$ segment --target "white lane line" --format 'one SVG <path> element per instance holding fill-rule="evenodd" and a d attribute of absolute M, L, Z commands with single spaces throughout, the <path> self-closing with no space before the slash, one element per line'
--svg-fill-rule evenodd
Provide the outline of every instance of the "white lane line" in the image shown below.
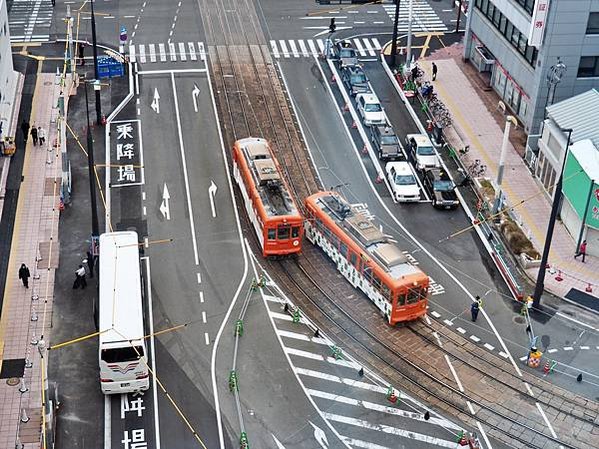
<path fill-rule="evenodd" d="M 330 346 L 332 343 L 328 339 L 317 337 L 313 337 L 302 334 L 297 333 L 284 330 L 277 329 L 277 333 L 282 337 L 293 339 L 297 340 L 306 341 L 322 345 Z"/>
<path fill-rule="evenodd" d="M 550 348 L 552 349 L 548 349 L 547 352 L 550 353 L 554 353 L 558 351 L 558 349 L 554 348 Z"/>
<path fill-rule="evenodd" d="M 205 344 L 208 345 L 210 344 L 209 334 L 206 332 L 204 333 L 205 339 Z"/>
<path fill-rule="evenodd" d="M 455 324 L 451 321 L 446 319 L 443 322 L 448 326 L 452 326 Z"/>
<path fill-rule="evenodd" d="M 294 367 L 297 374 L 337 383 L 378 393 L 387 394 L 387 388 L 383 387 L 377 385 L 346 378 L 343 378 L 333 375 L 299 367 Z M 399 397 L 404 398 L 400 391 Z"/>
<path fill-rule="evenodd" d="M 596 328 L 588 324 L 570 317 L 560 312 L 559 312 L 555 315 L 557 315 L 568 320 L 580 325 L 591 329 L 599 332 L 599 328 Z M 597 348 L 599 349 L 599 345 Z"/>
<path fill-rule="evenodd" d="M 186 51 L 185 46 L 183 42 L 179 42 L 178 45 L 180 56 L 181 61 L 186 61 L 187 59 Z"/>
<path fill-rule="evenodd" d="M 177 60 L 176 53 L 176 48 L 174 43 L 170 42 L 168 43 L 169 47 L 170 58 L 171 62 L 173 62 Z"/>
<path fill-rule="evenodd" d="M 202 320 L 205 325 L 207 323 L 207 319 L 206 312 L 204 311 L 202 311 Z"/>
<path fill-rule="evenodd" d="M 293 355 L 300 357 L 307 358 L 314 360 L 322 361 L 324 360 L 323 356 L 309 352 L 292 348 L 285 347 L 284 349 L 288 354 Z"/>
<path fill-rule="evenodd" d="M 285 58 L 289 58 L 290 56 L 289 52 L 287 48 L 286 42 L 283 40 L 279 40 L 279 43 L 281 50 L 282 53 Z"/>
<path fill-rule="evenodd" d="M 200 302 L 203 303 L 204 303 L 204 295 L 203 291 L 200 291 L 199 294 Z"/>
<path fill-rule="evenodd" d="M 199 285 L 202 281 L 201 274 L 200 272 L 197 272 L 197 282 Z"/>
<path fill-rule="evenodd" d="M 490 351 L 494 351 L 494 346 L 493 346 L 488 343 L 484 343 L 486 344 L 482 345 Z"/>
<path fill-rule="evenodd" d="M 471 335 L 469 338 L 473 341 L 477 343 L 480 342 L 480 338 L 476 337 L 478 336 Z"/>
<path fill-rule="evenodd" d="M 385 24 L 385 22 L 381 21 L 373 21 L 372 23 L 376 25 L 381 24 Z M 374 38 L 373 39 L 374 41 Z"/>
<path fill-rule="evenodd" d="M 190 59 L 193 61 L 197 61 L 197 57 L 194 44 L 193 42 L 188 42 L 188 46 L 190 54 Z"/>
<path fill-rule="evenodd" d="M 524 382 L 526 388 L 529 394 L 529 395 L 534 397 L 534 394 L 528 382 Z"/>
<path fill-rule="evenodd" d="M 550 431 L 550 432 L 553 437 L 553 438 L 557 438 L 557 435 L 551 424 L 548 419 L 540 404 L 537 401 L 536 405 L 538 410 Z"/>
<path fill-rule="evenodd" d="M 308 393 L 313 396 L 324 399 L 358 407 L 362 407 L 366 409 L 414 420 L 422 422 L 426 422 L 446 428 L 461 430 L 461 427 L 443 419 L 432 417 L 427 421 L 424 419 L 424 415 L 421 413 L 412 412 L 390 406 L 382 405 L 367 401 L 359 400 L 352 398 L 327 392 L 311 389 L 307 389 Z"/>
<path fill-rule="evenodd" d="M 455 441 L 442 440 L 442 439 L 418 433 L 411 430 L 406 430 L 380 424 L 373 424 L 367 421 L 326 412 L 323 412 L 324 417 L 329 420 L 362 428 L 377 431 L 410 439 L 427 443 L 433 445 L 455 449 L 456 445 Z"/>
<path fill-rule="evenodd" d="M 144 190 L 142 193 L 142 200 L 145 201 L 146 199 L 146 193 Z M 137 104 L 139 104 L 139 97 L 136 101 Z"/>
<path fill-rule="evenodd" d="M 305 40 L 300 39 L 299 38 L 298 43 L 300 50 L 302 56 L 309 56 L 310 54 L 308 51 L 308 50 L 304 41 Z"/>
<path fill-rule="evenodd" d="M 143 206 L 143 215 L 146 216 L 147 214 L 146 206 Z M 138 107 L 138 116 L 140 111 Z"/>
<path fill-rule="evenodd" d="M 146 265 L 148 288 L 148 312 L 149 318 L 151 351 L 152 367 L 152 372 L 157 374 L 156 367 L 155 343 L 152 300 L 151 291 L 152 291 L 150 261 L 148 257 L 144 257 Z M 160 431 L 159 418 L 156 375 L 152 375 L 154 414 L 155 436 L 156 449 L 160 449 Z"/>
<path fill-rule="evenodd" d="M 173 96 L 175 107 L 177 126 L 179 137 L 179 141 L 182 163 L 188 210 L 188 217 L 190 224 L 193 248 L 194 252 L 194 258 L 196 266 L 199 265 L 199 258 L 196 235 L 194 217 L 192 206 L 188 172 L 184 146 L 179 106 L 174 73 L 171 73 L 172 86 L 173 90 Z"/>
<path fill-rule="evenodd" d="M 520 361 L 524 361 L 528 359 L 528 356 L 523 356 L 519 358 Z"/>
<path fill-rule="evenodd" d="M 296 44 L 294 40 L 288 40 L 291 51 L 294 57 L 297 58 L 301 56 L 298 51 Z"/>
<path fill-rule="evenodd" d="M 362 40 L 364 43 L 365 47 L 367 51 L 370 56 L 376 56 L 376 54 L 375 50 L 371 44 L 368 38 L 363 38 Z"/>
<path fill-rule="evenodd" d="M 276 43 L 276 41 L 272 40 L 270 40 L 271 49 L 274 57 L 278 59 L 280 56 Z"/>
<path fill-rule="evenodd" d="M 316 40 L 319 50 L 320 48 L 320 53 L 324 53 L 325 45 L 324 46 L 324 41 L 321 39 L 317 39 L 317 42 Z"/>
<path fill-rule="evenodd" d="M 564 349 L 562 350 L 567 351 L 572 351 L 574 348 L 571 346 L 567 346 L 562 348 Z"/>
<path fill-rule="evenodd" d="M 507 359 L 509 357 L 508 354 L 504 353 L 506 352 L 501 351 L 500 350 L 499 355 L 502 357 Z"/>
<path fill-rule="evenodd" d="M 308 42 L 308 46 L 310 49 L 310 53 L 315 56 L 319 56 L 320 52 L 317 49 L 313 40 L 311 39 L 306 42 Z"/>
<path fill-rule="evenodd" d="M 475 414 L 475 412 L 473 408 L 472 404 L 468 399 L 467 401 L 467 405 L 471 414 L 474 416 Z"/>
<path fill-rule="evenodd" d="M 286 321 L 292 321 L 293 319 L 292 317 L 287 314 L 280 313 L 271 311 L 269 311 L 269 315 L 274 319 L 276 319 Z M 300 323 L 302 321 L 301 317 L 300 319 Z"/>
<path fill-rule="evenodd" d="M 205 53 L 204 44 L 203 42 L 198 42 L 198 50 L 200 58 L 201 61 L 205 61 L 205 57 L 206 57 Z"/>
<path fill-rule="evenodd" d="M 354 439 L 356 438 L 351 438 L 344 436 L 339 436 L 344 442 L 352 447 L 356 448 L 369 449 L 391 449 L 391 448 L 362 440 Z"/>
<path fill-rule="evenodd" d="M 580 349 L 583 350 L 588 350 L 591 348 L 588 346 L 580 346 Z"/>
<path fill-rule="evenodd" d="M 479 421 L 476 421 L 477 426 L 486 444 L 486 448 L 489 449 L 493 449 L 489 439 L 488 439 L 487 435 Z"/>
<path fill-rule="evenodd" d="M 129 56 L 131 64 L 136 62 L 136 58 L 135 45 L 130 45 L 129 50 Z"/>
<path fill-rule="evenodd" d="M 146 62 L 145 45 L 143 44 L 139 44 L 138 47 L 139 51 L 140 61 L 141 63 L 145 63 Z"/>
<path fill-rule="evenodd" d="M 159 43 L 158 45 L 159 49 L 160 59 L 161 62 L 166 62 L 166 52 L 164 43 Z"/>
<path fill-rule="evenodd" d="M 436 311 L 431 311 L 431 315 L 432 315 L 436 318 L 440 318 L 441 316 L 441 314 Z"/>
<path fill-rule="evenodd" d="M 457 327 L 456 330 L 462 334 L 465 334 L 466 332 L 466 330 L 460 327 Z"/>
<path fill-rule="evenodd" d="M 366 53 L 359 39 L 355 38 L 353 41 L 358 52 L 360 56 L 366 56 Z"/>
<path fill-rule="evenodd" d="M 459 389 L 461 392 L 465 392 L 462 384 L 447 354 L 444 354 L 447 363 Z"/>
<path fill-rule="evenodd" d="M 148 49 L 149 47 L 149 52 L 150 60 L 152 63 L 156 62 L 156 54 L 155 45 L 153 44 L 149 44 Z"/>

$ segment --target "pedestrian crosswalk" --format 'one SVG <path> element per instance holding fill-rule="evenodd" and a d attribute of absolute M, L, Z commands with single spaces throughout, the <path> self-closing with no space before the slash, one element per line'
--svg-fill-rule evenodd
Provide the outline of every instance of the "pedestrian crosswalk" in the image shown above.
<path fill-rule="evenodd" d="M 412 27 L 412 32 L 444 32 L 448 30 L 447 26 L 445 25 L 430 5 L 427 0 L 413 0 Z M 408 31 L 409 12 L 409 2 L 401 2 L 399 16 L 398 29 L 399 33 Z M 382 5 L 382 6 L 390 18 L 393 24 L 395 11 L 395 5 L 391 3 Z"/>
<path fill-rule="evenodd" d="M 11 43 L 24 42 L 46 42 L 50 40 L 49 32 L 52 21 L 53 9 L 51 0 L 13 0 L 8 15 L 8 21 L 10 33 L 10 39 Z"/>
<path fill-rule="evenodd" d="M 304 391 L 319 410 L 322 417 L 328 421 L 343 441 L 353 448 L 388 449 L 400 447 L 420 447 L 427 446 L 455 448 L 454 438 L 462 428 L 433 411 L 425 418 L 426 406 L 402 391 L 402 385 L 389 386 L 387 382 L 366 369 L 323 332 L 315 332 L 315 326 L 300 313 L 300 317 L 294 316 L 294 306 L 286 301 L 271 282 L 267 282 L 263 297 L 277 335 L 290 364 Z M 336 445 L 331 443 L 330 447 L 342 447 L 340 443 Z M 389 399 L 392 391 L 394 398 Z"/>
<path fill-rule="evenodd" d="M 165 43 L 131 44 L 128 47 L 128 54 L 131 62 L 146 63 L 163 63 L 168 62 L 205 61 L 206 57 L 205 47 L 203 42 L 180 42 L 176 43 L 170 42 Z"/>
<path fill-rule="evenodd" d="M 325 40 L 321 39 L 310 39 L 284 40 L 270 40 L 270 44 L 272 55 L 276 58 L 293 58 L 319 56 L 325 51 Z M 360 57 L 376 57 L 380 53 L 381 47 L 380 41 L 376 38 L 356 38 L 352 39 L 348 39 L 352 44 L 358 53 Z"/>

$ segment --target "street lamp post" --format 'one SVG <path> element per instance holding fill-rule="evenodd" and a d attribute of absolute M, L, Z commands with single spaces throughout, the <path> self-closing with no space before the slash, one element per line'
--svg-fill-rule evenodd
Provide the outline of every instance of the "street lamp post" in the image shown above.
<path fill-rule="evenodd" d="M 406 65 L 409 69 L 411 67 L 412 51 L 412 32 L 413 10 L 413 0 L 409 0 L 408 28 L 408 32 L 406 48 Z"/>
<path fill-rule="evenodd" d="M 94 1 L 96 0 L 91 0 L 91 16 L 92 38 L 93 49 L 94 69 L 94 75 L 96 80 L 100 80 L 98 69 L 98 53 L 97 46 L 96 27 L 94 9 Z M 96 122 L 99 126 L 102 120 L 101 105 L 100 90 L 95 88 L 95 93 Z"/>
<path fill-rule="evenodd" d="M 502 183 L 506 155 L 509 142 L 509 137 L 510 129 L 512 124 L 517 128 L 517 121 L 512 115 L 507 115 L 505 118 L 505 125 L 500 157 L 496 181 L 497 189 L 493 209 L 493 214 L 496 214 L 501 207 L 502 191 L 501 187 Z M 504 102 L 500 101 L 497 107 L 502 110 L 505 115 L 506 112 L 506 107 Z"/>
<path fill-rule="evenodd" d="M 398 32 L 399 10 L 400 8 L 400 0 L 395 0 L 396 8 L 395 7 L 394 23 L 392 39 L 391 52 L 391 67 L 394 67 L 396 63 L 397 46 Z"/>
<path fill-rule="evenodd" d="M 538 308 L 540 304 L 541 297 L 544 291 L 544 282 L 549 253 L 561 197 L 562 190 L 563 174 L 567 156 L 571 140 L 572 129 L 562 129 L 562 131 L 567 133 L 567 140 L 562 164 L 559 177 L 555 187 L 551 212 L 547 229 L 543 252 L 533 296 L 533 307 Z"/>
<path fill-rule="evenodd" d="M 89 116 L 88 93 L 87 87 L 90 82 L 85 82 L 85 98 L 87 122 L 87 146 L 88 166 L 90 190 L 92 221 L 92 240 L 93 240 L 99 236 L 99 228 L 97 207 L 96 200 L 96 191 L 94 167 L 93 140 Z M 99 93 L 99 80 L 94 80 L 94 89 Z"/>

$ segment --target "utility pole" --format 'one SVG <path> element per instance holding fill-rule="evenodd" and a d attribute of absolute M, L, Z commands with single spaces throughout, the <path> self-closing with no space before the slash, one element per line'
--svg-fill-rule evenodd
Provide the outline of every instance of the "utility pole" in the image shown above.
<path fill-rule="evenodd" d="M 98 80 L 100 79 L 98 69 L 98 55 L 97 46 L 96 27 L 94 9 L 94 1 L 96 0 L 91 0 L 91 16 L 92 38 L 93 48 L 94 70 L 95 79 Z M 100 126 L 102 119 L 101 106 L 100 89 L 95 90 L 95 97 L 96 119 L 96 124 Z"/>
<path fill-rule="evenodd" d="M 563 173 L 571 140 L 572 129 L 562 129 L 562 131 L 567 133 L 567 140 L 559 177 L 554 191 L 552 207 L 547 230 L 543 252 L 533 296 L 533 308 L 539 308 L 541 297 L 544 291 L 544 282 L 549 253 L 554 229 L 561 198 L 562 192 Z"/>
<path fill-rule="evenodd" d="M 89 116 L 88 91 L 88 86 L 89 82 L 85 80 L 85 98 L 87 122 L 87 145 L 88 167 L 90 190 L 92 221 L 92 241 L 99 236 L 99 228 L 97 207 L 96 200 L 96 190 L 94 164 L 93 135 L 92 137 L 91 128 Z M 97 79 L 94 83 L 100 83 Z M 99 90 L 95 91 L 99 93 Z"/>
<path fill-rule="evenodd" d="M 517 128 L 517 121 L 512 115 L 507 115 L 505 118 L 505 125 L 498 170 L 496 179 L 497 189 L 493 209 L 493 214 L 495 214 L 502 208 L 502 182 L 506 155 L 509 142 L 509 137 L 510 129 L 512 124 Z M 506 110 L 506 106 L 504 102 L 500 101 L 497 107 L 502 110 L 505 116 Z"/>
<path fill-rule="evenodd" d="M 459 0 L 457 15 L 457 17 L 455 33 L 458 33 L 461 19 L 462 5 L 462 0 Z"/>
<path fill-rule="evenodd" d="M 411 67 L 412 51 L 412 32 L 413 10 L 413 0 L 409 0 L 409 5 L 408 26 L 408 30 L 406 50 L 406 67 Z"/>
<path fill-rule="evenodd" d="M 400 8 L 400 0 L 395 0 L 396 5 L 394 19 L 394 25 L 392 38 L 391 55 L 391 65 L 392 69 L 395 66 L 396 62 L 397 47 L 398 31 L 399 10 Z"/>

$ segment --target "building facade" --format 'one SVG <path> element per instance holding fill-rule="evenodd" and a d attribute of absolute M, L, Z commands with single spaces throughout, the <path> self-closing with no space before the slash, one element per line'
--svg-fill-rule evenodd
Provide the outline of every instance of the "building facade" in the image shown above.
<path fill-rule="evenodd" d="M 0 124 L 2 131 L 1 136 L 6 136 L 9 131 L 10 124 L 12 123 L 17 78 L 17 74 L 14 72 L 7 13 L 7 4 L 6 0 L 0 0 Z"/>
<path fill-rule="evenodd" d="M 472 62 L 480 71 L 488 76 L 489 83 L 518 118 L 527 133 L 537 134 L 543 120 L 546 106 L 599 86 L 599 0 L 470 0 L 469 12 L 466 32 L 464 57 Z M 553 83 L 548 83 L 548 77 L 553 79 Z"/>

